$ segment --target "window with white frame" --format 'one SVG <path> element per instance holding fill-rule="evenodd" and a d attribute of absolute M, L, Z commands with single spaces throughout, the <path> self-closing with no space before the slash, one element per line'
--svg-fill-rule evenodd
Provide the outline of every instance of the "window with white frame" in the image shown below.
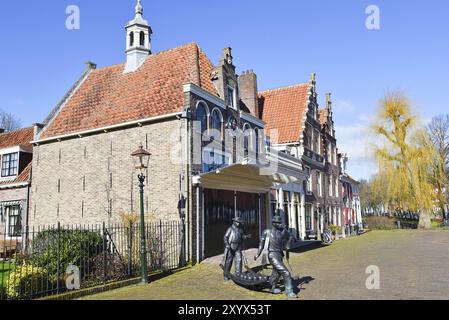
<path fill-rule="evenodd" d="M 335 145 L 332 145 L 332 164 L 337 165 L 337 147 L 336 149 Z"/>
<path fill-rule="evenodd" d="M 17 237 L 21 235 L 22 228 L 21 215 L 21 210 L 20 205 L 11 205 L 9 206 L 5 206 L 4 209 L 5 215 L 7 219 L 8 223 L 7 224 L 7 233 L 9 237 Z"/>
<path fill-rule="evenodd" d="M 318 171 L 317 172 L 317 193 L 319 197 L 322 197 L 322 173 Z"/>
<path fill-rule="evenodd" d="M 203 165 L 203 173 L 214 171 L 229 165 L 231 160 L 231 155 L 222 151 L 222 150 L 214 148 L 204 148 L 202 153 Z"/>
<path fill-rule="evenodd" d="M 250 145 L 251 127 L 247 124 L 245 124 L 244 127 L 243 135 L 243 139 L 244 157 L 247 158 L 248 158 L 249 155 Z"/>
<path fill-rule="evenodd" d="M 1 172 L 1 176 L 4 177 L 8 177 L 17 175 L 18 171 L 18 170 L 19 155 L 17 151 L 16 153 L 6 154 L 2 156 Z"/>
<path fill-rule="evenodd" d="M 208 126 L 208 119 L 206 107 L 203 103 L 200 103 L 197 108 L 196 113 L 196 120 L 199 122 L 200 126 L 199 130 L 200 128 L 201 135 L 207 134 Z"/>
<path fill-rule="evenodd" d="M 310 204 L 306 204 L 305 207 L 305 225 L 306 231 L 311 231 L 312 229 L 312 205 Z"/>
<path fill-rule="evenodd" d="M 333 196 L 333 187 L 334 189 L 333 182 L 333 177 L 331 174 L 329 177 L 329 181 L 328 185 L 329 189 L 329 196 Z"/>
<path fill-rule="evenodd" d="M 318 130 L 315 130 L 314 133 L 314 152 L 318 154 L 320 153 L 320 134 Z"/>
<path fill-rule="evenodd" d="M 227 105 L 235 109 L 235 89 L 233 87 L 229 86 L 227 88 Z"/>
<path fill-rule="evenodd" d="M 311 193 L 312 191 L 312 184 L 311 169 L 308 167 L 304 168 L 306 169 L 307 177 L 306 185 L 306 189 L 307 193 Z"/>
<path fill-rule="evenodd" d="M 337 197 L 338 197 L 339 194 L 338 181 L 337 177 L 334 177 L 335 189 L 334 188 L 335 192 L 334 194 L 336 198 Z"/>

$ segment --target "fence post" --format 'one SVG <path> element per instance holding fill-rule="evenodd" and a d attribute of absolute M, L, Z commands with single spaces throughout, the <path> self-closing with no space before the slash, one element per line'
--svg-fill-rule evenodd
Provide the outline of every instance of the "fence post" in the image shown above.
<path fill-rule="evenodd" d="M 25 238 L 22 233 L 22 240 L 25 245 L 24 249 L 24 253 L 26 257 L 28 254 L 29 237 L 29 226 L 27 225 L 25 229 Z"/>
<path fill-rule="evenodd" d="M 57 294 L 59 294 L 60 290 L 60 262 L 61 240 L 61 235 L 60 222 L 58 222 L 57 229 L 57 285 L 56 283 L 57 289 Z"/>
<path fill-rule="evenodd" d="M 133 243 L 132 231 L 133 225 L 131 220 L 129 223 L 128 243 L 128 276 L 131 276 L 132 272 L 132 241 Z"/>
<path fill-rule="evenodd" d="M 185 225 L 185 220 L 183 217 L 182 222 L 182 227 L 181 225 L 182 230 L 181 249 L 182 259 L 181 261 L 182 267 L 185 266 L 186 262 L 186 247 L 185 249 L 186 244 L 186 240 Z"/>
<path fill-rule="evenodd" d="M 164 256 L 163 250 L 163 246 L 162 229 L 162 220 L 160 220 L 159 227 L 160 245 L 160 256 L 159 254 L 160 260 L 160 267 L 162 271 L 163 269 L 163 254 Z"/>
<path fill-rule="evenodd" d="M 106 235 L 105 222 L 103 222 L 103 280 L 104 284 L 106 282 L 107 274 L 107 260 L 106 239 Z"/>

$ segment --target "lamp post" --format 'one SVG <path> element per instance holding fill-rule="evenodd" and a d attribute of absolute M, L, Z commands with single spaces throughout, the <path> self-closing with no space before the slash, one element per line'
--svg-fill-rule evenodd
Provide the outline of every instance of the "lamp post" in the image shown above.
<path fill-rule="evenodd" d="M 145 233 L 144 205 L 144 184 L 146 176 L 144 172 L 148 167 L 149 160 L 151 155 L 148 151 L 144 150 L 142 145 L 140 145 L 139 149 L 132 153 L 131 155 L 134 161 L 135 169 L 139 172 L 138 177 L 139 181 L 140 201 L 140 251 L 141 273 L 141 283 L 146 284 L 148 279 L 147 264 L 146 240 Z"/>

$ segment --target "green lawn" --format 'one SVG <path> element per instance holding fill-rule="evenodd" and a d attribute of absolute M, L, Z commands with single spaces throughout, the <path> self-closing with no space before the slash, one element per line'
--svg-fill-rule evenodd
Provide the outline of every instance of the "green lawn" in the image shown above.
<path fill-rule="evenodd" d="M 6 287 L 8 279 L 10 272 L 14 271 L 15 267 L 14 264 L 11 264 L 7 262 L 0 261 L 0 287 Z"/>

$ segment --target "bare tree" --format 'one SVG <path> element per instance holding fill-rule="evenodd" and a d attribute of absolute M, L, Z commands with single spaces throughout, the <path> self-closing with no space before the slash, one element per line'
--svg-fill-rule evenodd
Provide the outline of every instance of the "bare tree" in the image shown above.
<path fill-rule="evenodd" d="M 431 122 L 428 126 L 428 130 L 430 137 L 431 141 L 444 161 L 445 165 L 445 169 L 448 169 L 449 165 L 449 114 L 444 115 L 440 115 L 433 118 Z"/>
<path fill-rule="evenodd" d="M 17 117 L 10 113 L 8 113 L 2 110 L 0 110 L 0 129 L 4 129 L 7 133 L 14 130 L 20 128 L 21 124 L 19 119 Z"/>
<path fill-rule="evenodd" d="M 449 114 L 444 115 L 440 115 L 433 118 L 427 129 L 430 139 L 437 152 L 437 159 L 435 159 L 434 182 L 437 188 L 439 202 L 442 213 L 446 218 L 446 213 L 447 193 L 445 196 L 445 188 L 449 180 Z"/>

